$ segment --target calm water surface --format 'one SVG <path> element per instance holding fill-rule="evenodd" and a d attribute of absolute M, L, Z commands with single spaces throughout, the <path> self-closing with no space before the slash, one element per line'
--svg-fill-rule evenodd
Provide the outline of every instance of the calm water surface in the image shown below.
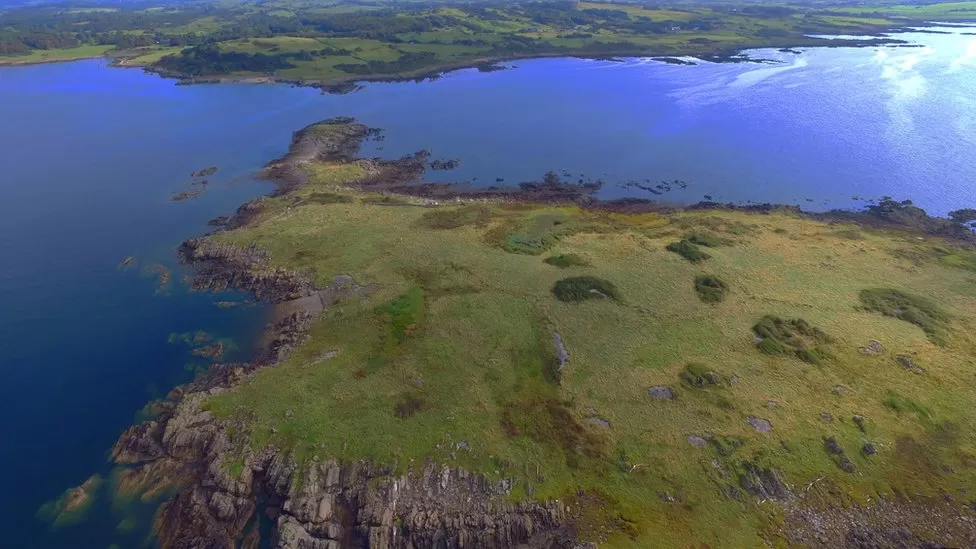
<path fill-rule="evenodd" d="M 291 131 L 323 118 L 347 114 L 386 131 L 386 140 L 368 145 L 368 153 L 392 158 L 427 147 L 436 157 L 461 159 L 459 170 L 430 173 L 429 180 L 491 184 L 536 179 L 551 169 L 605 182 L 604 197 L 631 195 L 674 201 L 718 200 L 797 203 L 812 209 L 856 206 L 853 197 L 908 197 L 936 214 L 976 203 L 976 42 L 970 35 L 908 34 L 919 48 L 814 49 L 798 55 L 762 50 L 753 54 L 779 63 L 676 66 L 641 60 L 618 63 L 564 59 L 517 62 L 514 70 L 490 73 L 459 71 L 432 83 L 373 84 L 346 96 L 321 96 L 316 90 L 275 86 L 234 85 L 182 87 L 136 70 L 111 69 L 99 61 L 0 69 L 0 401 L 6 405 L 0 417 L 0 513 L 5 523 L 3 547 L 137 547 L 144 544 L 148 513 L 96 505 L 87 523 L 53 530 L 33 517 L 39 505 L 96 471 L 106 472 L 107 450 L 144 404 L 190 376 L 194 363 L 185 346 L 166 342 L 169 334 L 203 329 L 238 343 L 236 358 L 244 358 L 263 323 L 263 307 L 218 309 L 215 296 L 186 291 L 172 251 L 181 240 L 207 231 L 205 222 L 270 189 L 249 177 L 261 164 L 285 151 Z M 199 199 L 171 204 L 171 194 L 188 189 L 190 172 L 213 164 L 221 167 Z M 622 184 L 678 179 L 688 186 L 657 196 Z M 174 270 L 171 283 L 159 288 L 154 263 Z M 120 270 L 119 260 L 132 254 L 139 264 Z"/>

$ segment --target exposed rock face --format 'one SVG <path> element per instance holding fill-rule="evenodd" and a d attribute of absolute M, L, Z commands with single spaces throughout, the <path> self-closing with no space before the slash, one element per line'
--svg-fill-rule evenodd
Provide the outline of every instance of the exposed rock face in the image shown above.
<path fill-rule="evenodd" d="M 339 464 L 327 462 L 305 470 L 298 489 L 289 489 L 278 520 L 277 548 L 298 549 L 304 547 L 375 547 L 379 548 L 434 547 L 469 547 L 500 548 L 549 541 L 560 534 L 564 513 L 562 505 L 555 503 L 508 504 L 501 501 L 509 485 L 505 481 L 494 483 L 461 470 L 444 468 L 429 464 L 421 469 L 397 476 L 366 463 Z"/>
<path fill-rule="evenodd" d="M 163 548 L 204 547 L 233 549 L 257 511 L 256 497 L 259 492 L 280 509 L 272 536 L 276 549 L 305 549 L 443 547 L 447 548 L 570 547 L 572 538 L 563 505 L 557 502 L 507 503 L 504 498 L 511 486 L 510 481 L 489 481 L 484 477 L 430 463 L 402 474 L 362 461 L 343 463 L 330 461 L 299 469 L 291 459 L 272 449 L 256 455 L 231 443 L 226 434 L 227 424 L 201 408 L 202 393 L 190 393 L 159 418 L 128 430 L 114 449 L 113 456 L 118 463 L 135 464 L 145 477 L 162 478 L 182 487 L 176 498 L 163 505 L 156 523 Z M 244 453 L 244 472 L 239 479 L 228 473 L 225 461 Z M 219 381 L 208 392 L 226 390 Z"/>
<path fill-rule="evenodd" d="M 257 298 L 273 303 L 278 303 L 307 296 L 315 292 L 310 276 L 270 266 L 270 256 L 256 247 L 241 247 L 228 244 L 216 243 L 207 239 L 189 239 L 179 247 L 178 252 L 181 262 L 196 265 L 197 271 L 192 282 L 193 289 L 219 291 L 229 288 L 243 289 L 254 293 Z"/>
<path fill-rule="evenodd" d="M 772 430 L 772 426 L 771 422 L 765 419 L 748 416 L 747 421 L 756 431 L 763 432 L 768 432 Z"/>
<path fill-rule="evenodd" d="M 660 400 L 670 400 L 674 398 L 674 393 L 669 387 L 665 386 L 655 386 L 648 389 L 649 396 L 655 399 Z"/>
<path fill-rule="evenodd" d="M 816 505 L 801 505 L 799 501 L 785 504 L 785 532 L 789 543 L 805 547 L 829 549 L 843 548 L 860 549 L 892 548 L 901 549 L 930 549 L 954 547 L 976 547 L 976 533 L 972 511 L 943 501 L 892 501 L 881 499 L 869 505 L 832 506 Z"/>

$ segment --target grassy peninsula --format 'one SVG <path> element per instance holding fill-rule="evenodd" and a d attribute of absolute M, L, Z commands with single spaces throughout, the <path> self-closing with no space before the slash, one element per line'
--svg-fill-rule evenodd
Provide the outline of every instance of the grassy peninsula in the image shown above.
<path fill-rule="evenodd" d="M 563 56 L 659 56 L 667 59 L 687 55 L 726 60 L 746 48 L 770 47 L 837 46 L 837 42 L 813 37 L 819 35 L 851 35 L 878 37 L 883 33 L 936 21 L 976 21 L 976 2 L 903 4 L 883 1 L 866 8 L 862 3 L 806 1 L 777 4 L 746 2 L 736 5 L 708 1 L 660 3 L 564 2 L 469 3 L 407 2 L 312 3 L 289 0 L 268 2 L 141 3 L 109 7 L 86 3 L 13 7 L 0 11 L 0 64 L 17 64 L 110 55 L 122 66 L 145 66 L 154 71 L 190 81 L 267 78 L 329 87 L 358 80 L 419 77 L 458 67 L 477 66 L 503 59 Z M 865 45 L 878 41 L 845 41 L 844 45 Z"/>
<path fill-rule="evenodd" d="M 377 161 L 352 158 L 354 148 L 327 146 L 328 154 L 311 154 L 299 147 L 278 167 L 304 183 L 245 208 L 243 222 L 205 239 L 215 249 L 266 253 L 259 273 L 299 273 L 317 288 L 331 288 L 341 276 L 370 291 L 336 294 L 312 315 L 307 337 L 285 361 L 238 377 L 229 387 L 193 397 L 195 417 L 218 422 L 226 441 L 214 463 L 240 486 L 257 484 L 279 465 L 256 466 L 269 451 L 295 465 L 290 494 L 326 478 L 301 474 L 331 462 L 382 464 L 393 478 L 433 466 L 468 471 L 504 488 L 498 504 L 559 500 L 574 538 L 604 547 L 854 547 L 861 536 L 885 546 L 888 535 L 958 547 L 973 543 L 971 488 L 976 485 L 976 393 L 972 390 L 976 364 L 976 252 L 961 225 L 929 218 L 908 204 L 886 201 L 871 215 L 816 219 L 787 208 L 661 210 L 579 201 L 550 203 L 465 196 L 437 200 L 376 192 L 387 168 Z M 320 142 L 366 135 L 349 120 L 308 127 L 302 134 Z M 416 536 L 409 510 L 392 506 L 383 535 Z"/>

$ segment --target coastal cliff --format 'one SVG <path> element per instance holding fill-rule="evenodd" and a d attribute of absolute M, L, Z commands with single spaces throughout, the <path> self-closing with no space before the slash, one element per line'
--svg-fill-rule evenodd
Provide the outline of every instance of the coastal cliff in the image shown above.
<path fill-rule="evenodd" d="M 225 434 L 228 426 L 200 408 L 200 393 L 184 393 L 175 405 L 157 419 L 127 430 L 113 451 L 115 462 L 129 466 L 130 487 L 152 490 L 154 482 L 180 485 L 178 496 L 163 505 L 156 520 L 161 547 L 236 547 L 239 540 L 252 538 L 247 530 L 256 520 L 255 514 L 262 511 L 274 519 L 274 532 L 267 533 L 279 549 L 304 549 L 446 547 L 506 548 L 511 547 L 574 547 L 572 532 L 565 525 L 567 512 L 559 502 L 508 503 L 506 497 L 509 486 L 467 472 L 430 463 L 401 472 L 362 461 L 343 463 L 328 461 L 300 469 L 292 459 L 273 448 L 245 455 L 239 477 L 228 472 L 227 462 L 236 450 Z M 218 392 L 239 380 L 247 368 L 233 366 L 227 376 L 214 376 L 206 393 Z"/>

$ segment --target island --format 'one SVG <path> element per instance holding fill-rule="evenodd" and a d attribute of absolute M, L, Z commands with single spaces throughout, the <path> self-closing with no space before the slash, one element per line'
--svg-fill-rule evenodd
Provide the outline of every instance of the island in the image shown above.
<path fill-rule="evenodd" d="M 161 498 L 155 525 L 161 547 L 384 548 L 429 547 L 871 547 L 972 546 L 976 541 L 972 488 L 976 483 L 976 394 L 972 391 L 976 318 L 976 238 L 972 210 L 959 210 L 948 219 L 931 217 L 910 202 L 884 198 L 862 212 L 806 213 L 795 207 L 703 203 L 679 209 L 639 199 L 599 200 L 596 185 L 569 185 L 551 173 L 520 186 L 464 189 L 418 181 L 431 162 L 423 152 L 393 161 L 359 157 L 360 144 L 376 132 L 349 117 L 323 121 L 296 132 L 288 153 L 262 170 L 278 191 L 244 205 L 212 234 L 183 242 L 179 256 L 196 270 L 192 285 L 199 290 L 243 289 L 276 306 L 260 352 L 251 363 L 217 363 L 152 407 L 152 417 L 124 432 L 111 453 L 118 468 L 117 497 Z"/>

